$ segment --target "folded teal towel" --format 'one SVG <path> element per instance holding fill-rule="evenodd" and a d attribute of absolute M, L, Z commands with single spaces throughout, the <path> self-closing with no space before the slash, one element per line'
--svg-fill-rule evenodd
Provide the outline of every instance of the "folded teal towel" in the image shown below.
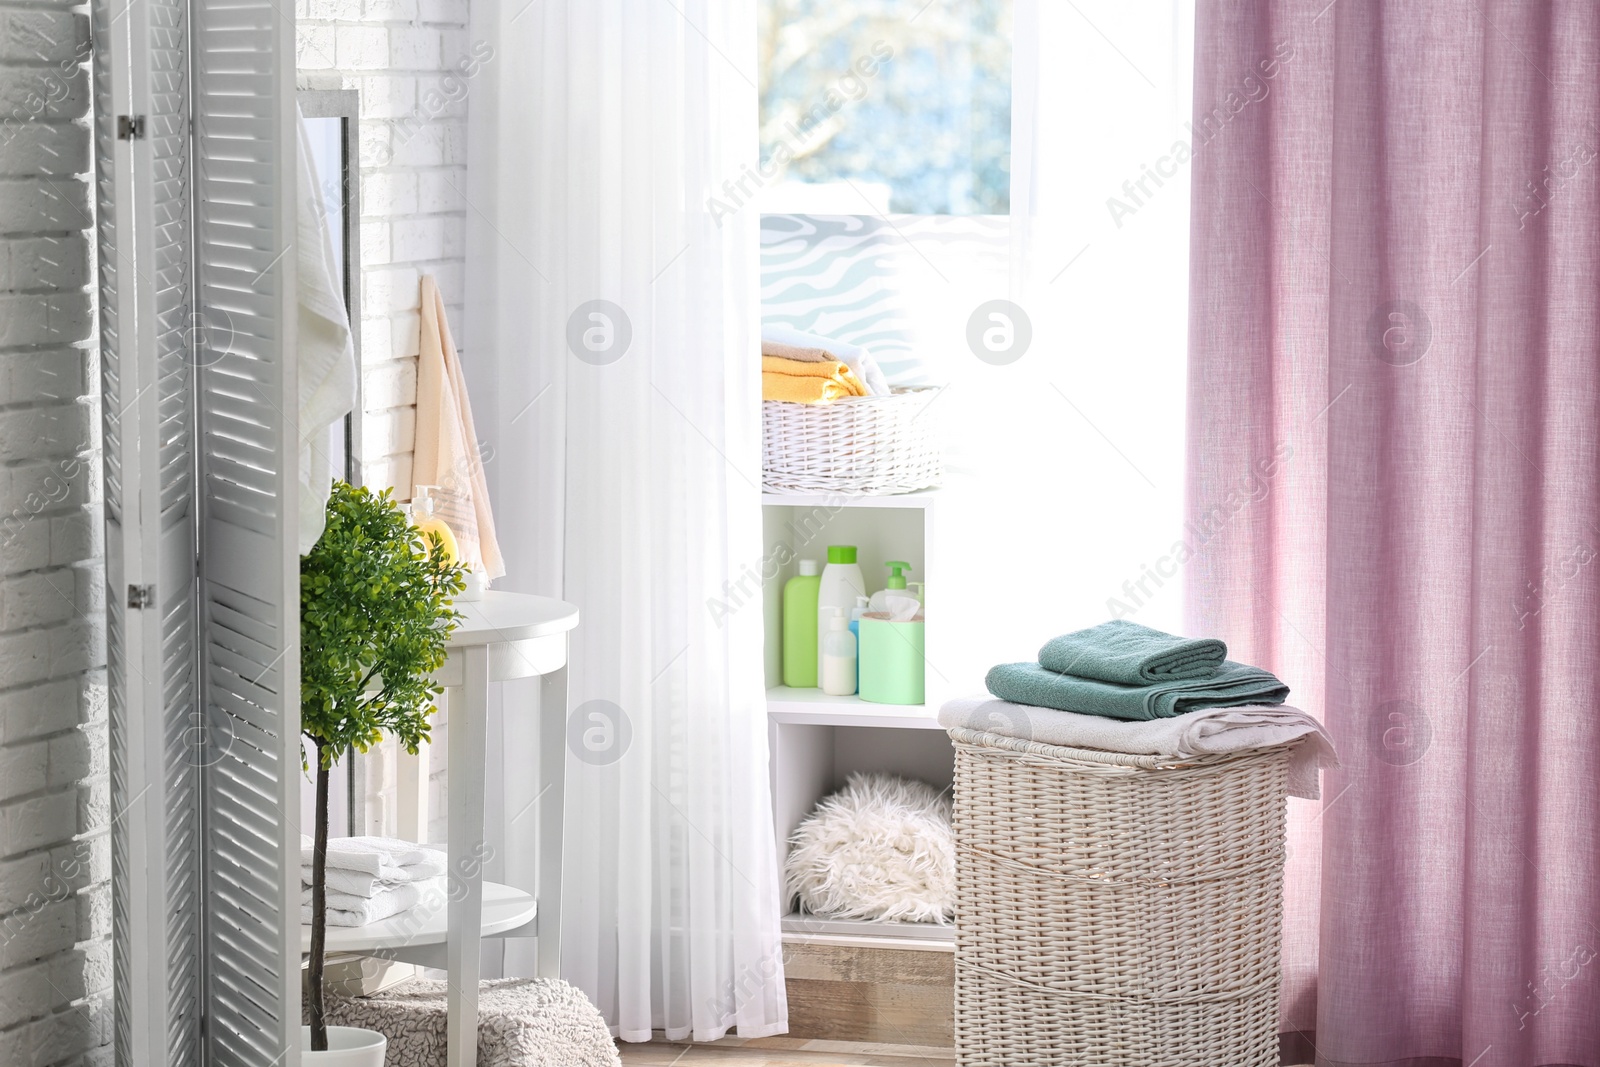
<path fill-rule="evenodd" d="M 1226 660 L 1211 677 L 1175 680 L 1140 686 L 1121 685 L 1051 671 L 1035 662 L 997 665 L 987 673 L 987 687 L 994 696 L 1016 703 L 1129 720 L 1146 720 L 1169 717 L 1205 708 L 1284 703 L 1289 688 L 1267 671 Z"/>
<path fill-rule="evenodd" d="M 1039 651 L 1038 663 L 1049 670 L 1102 681 L 1136 686 L 1170 680 L 1208 677 L 1225 662 L 1227 647 L 1221 640 L 1180 638 L 1127 620 L 1113 620 L 1087 629 L 1054 638 Z"/>

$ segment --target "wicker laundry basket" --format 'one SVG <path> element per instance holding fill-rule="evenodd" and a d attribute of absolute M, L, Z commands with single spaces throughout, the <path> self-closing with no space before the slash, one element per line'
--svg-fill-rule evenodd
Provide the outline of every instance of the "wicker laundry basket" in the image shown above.
<path fill-rule="evenodd" d="M 887 396 L 853 397 L 818 405 L 766 400 L 763 404 L 763 484 L 768 493 L 832 493 L 843 495 L 898 494 L 935 486 L 942 481 L 943 469 L 932 402 L 940 390 L 936 388 L 897 389 Z"/>
<path fill-rule="evenodd" d="M 954 820 L 957 844 L 956 1046 L 961 1067 L 1235 1067 L 1276 1067 L 1288 747 L 1190 759 L 1123 755 L 1057 747 L 963 729 L 950 730 L 956 751 Z"/>

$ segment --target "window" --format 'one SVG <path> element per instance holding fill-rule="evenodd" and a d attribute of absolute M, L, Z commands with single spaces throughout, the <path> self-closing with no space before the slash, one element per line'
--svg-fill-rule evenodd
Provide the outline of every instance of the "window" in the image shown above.
<path fill-rule="evenodd" d="M 1179 541 L 1196 549 L 1183 525 L 1184 449 L 1193 1 L 1072 0 L 760 0 L 761 300 L 763 322 L 868 348 L 892 386 L 938 387 L 931 409 L 945 427 L 946 489 L 959 504 L 940 508 L 940 539 L 983 549 L 959 554 L 934 581 L 939 611 L 986 624 L 962 626 L 962 648 L 941 651 L 939 669 L 951 678 L 977 679 L 990 664 L 1023 658 L 1045 637 L 1116 616 L 1171 630 L 1181 626 L 1183 581 L 1170 571 Z M 983 331 L 998 304 L 1007 305 L 1018 350 L 997 361 Z M 1001 567 L 1024 574 L 1027 593 L 995 600 Z M 1148 182 L 1136 203 L 1128 202 L 1125 186 Z"/>
<path fill-rule="evenodd" d="M 1011 2 L 1001 0 L 763 0 L 759 21 L 761 153 L 765 171 L 777 171 L 764 192 L 763 208 L 772 213 L 945 215 L 1006 214 L 1010 198 Z"/>

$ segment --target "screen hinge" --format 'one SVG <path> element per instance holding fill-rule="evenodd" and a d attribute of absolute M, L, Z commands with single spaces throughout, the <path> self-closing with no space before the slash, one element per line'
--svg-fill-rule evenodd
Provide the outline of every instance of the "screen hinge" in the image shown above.
<path fill-rule="evenodd" d="M 130 609 L 146 609 L 154 606 L 156 602 L 155 588 L 153 584 L 136 585 L 131 583 L 128 587 L 128 597 L 127 604 Z"/>
<path fill-rule="evenodd" d="M 145 134 L 145 115 L 117 115 L 117 139 L 122 140 L 134 140 L 143 138 Z"/>

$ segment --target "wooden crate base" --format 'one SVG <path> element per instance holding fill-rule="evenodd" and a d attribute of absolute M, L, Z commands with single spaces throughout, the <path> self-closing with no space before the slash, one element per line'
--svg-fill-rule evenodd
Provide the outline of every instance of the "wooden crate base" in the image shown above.
<path fill-rule="evenodd" d="M 951 952 L 799 943 L 785 944 L 785 968 L 791 1038 L 944 1047 L 953 1047 L 954 957 Z"/>

